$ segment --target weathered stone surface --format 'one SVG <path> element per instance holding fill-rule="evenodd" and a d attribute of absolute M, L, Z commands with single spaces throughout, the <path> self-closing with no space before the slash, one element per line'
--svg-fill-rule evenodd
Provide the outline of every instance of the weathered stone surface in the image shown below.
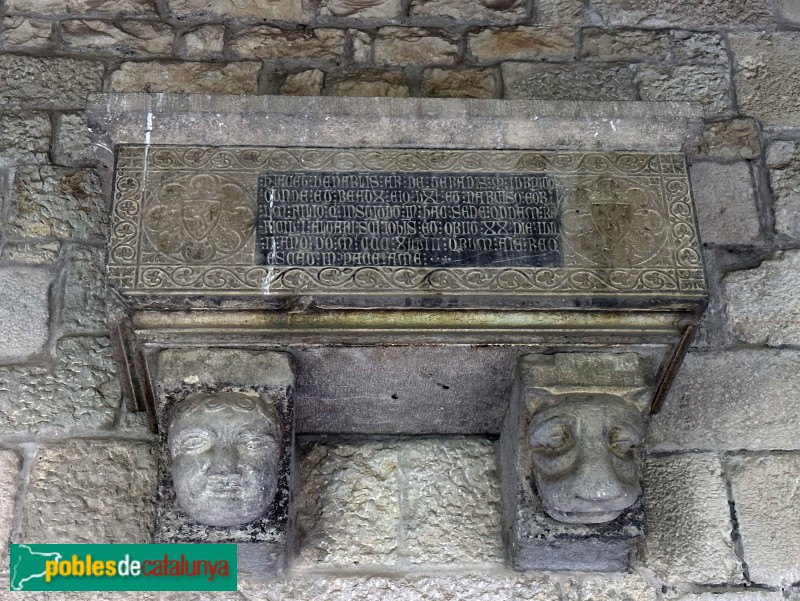
<path fill-rule="evenodd" d="M 689 3 L 682 0 L 629 0 L 622 2 L 615 0 L 590 0 L 590 9 L 604 25 L 663 27 L 684 25 L 690 27 L 718 25 L 749 24 L 768 24 L 772 18 L 766 0 L 700 0 Z"/>
<path fill-rule="evenodd" d="M 295 22 L 302 21 L 304 16 L 301 0 L 204 0 L 200 2 L 193 0 L 169 0 L 168 4 L 171 11 L 176 17 L 208 17 L 233 18 L 242 17 L 256 19 L 275 20 Z"/>
<path fill-rule="evenodd" d="M 727 64 L 728 56 L 725 41 L 719 33 L 708 32 L 673 31 L 672 54 L 677 62 L 690 62 L 696 64 Z"/>
<path fill-rule="evenodd" d="M 786 599 L 780 592 L 771 592 L 758 590 L 754 591 L 750 591 L 740 591 L 734 592 L 689 594 L 678 597 L 676 601 L 785 601 Z"/>
<path fill-rule="evenodd" d="M 637 78 L 641 99 L 647 101 L 688 101 L 699 102 L 708 116 L 729 112 L 729 78 L 727 69 L 723 67 L 686 65 L 684 66 L 638 66 L 637 71 Z"/>
<path fill-rule="evenodd" d="M 335 96 L 366 96 L 405 97 L 409 96 L 409 89 L 402 73 L 377 71 L 361 71 L 332 77 L 331 91 Z"/>
<path fill-rule="evenodd" d="M 774 0 L 774 6 L 776 10 L 776 14 L 779 19 L 791 25 L 800 25 L 800 5 L 794 0 Z"/>
<path fill-rule="evenodd" d="M 57 344 L 55 365 L 0 368 L 0 432 L 7 434 L 37 433 L 46 434 L 75 432 L 79 433 L 109 429 L 112 425 L 121 400 L 121 393 L 109 340 L 105 338 L 87 338 L 64 338 Z"/>
<path fill-rule="evenodd" d="M 381 64 L 402 66 L 412 64 L 420 64 L 453 63 L 458 50 L 458 42 L 454 37 L 444 32 L 411 27 L 384 27 L 379 29 L 374 44 L 374 55 L 376 63 Z"/>
<path fill-rule="evenodd" d="M 279 90 L 282 95 L 315 96 L 321 95 L 324 81 L 324 72 L 317 69 L 313 69 L 287 75 L 284 83 Z"/>
<path fill-rule="evenodd" d="M 443 16 L 461 20 L 502 20 L 511 21 L 525 16 L 525 2 L 521 0 L 412 0 L 409 11 L 410 16 L 428 16 L 432 17 Z"/>
<path fill-rule="evenodd" d="M 152 15 L 156 14 L 156 7 L 152 0 L 8 0 L 7 5 L 8 11 L 26 11 L 50 15 L 84 13 L 110 13 L 114 15 L 131 14 L 145 14 Z"/>
<path fill-rule="evenodd" d="M 657 450 L 700 449 L 714 450 L 763 449 L 800 449 L 796 426 L 800 417 L 800 353 L 789 351 L 770 351 L 740 350 L 724 352 L 692 353 L 687 355 L 661 412 L 652 417 L 648 435 L 648 447 Z"/>
<path fill-rule="evenodd" d="M 99 62 L 59 58 L 49 58 L 45 59 L 26 56 L 2 55 L 0 59 L 0 72 L 4 73 L 4 83 L 0 90 L 0 107 L 29 107 L 62 109 L 83 108 L 87 93 L 98 91 L 102 89 L 103 64 Z"/>
<path fill-rule="evenodd" d="M 581 57 L 593 60 L 637 60 L 648 59 L 665 60 L 669 49 L 669 36 L 665 32 L 638 30 L 605 30 L 597 28 L 582 29 L 582 38 Z"/>
<path fill-rule="evenodd" d="M 353 61 L 359 63 L 371 62 L 373 57 L 372 36 L 366 32 L 355 30 L 348 30 L 352 41 L 353 51 Z"/>
<path fill-rule="evenodd" d="M 76 114 L 58 114 L 56 124 L 56 132 L 54 148 L 54 162 L 59 165 L 72 166 L 81 166 L 94 162 L 94 156 L 92 150 L 88 127 L 84 113 Z"/>
<path fill-rule="evenodd" d="M 21 462 L 17 454 L 11 451 L 0 449 L 0 542 L 0 564 L 5 570 L 6 562 L 6 555 L 8 551 L 7 542 L 10 538 L 13 517 Z"/>
<path fill-rule="evenodd" d="M 325 16 L 370 18 L 391 18 L 401 16 L 402 12 L 402 0 L 323 0 L 320 4 L 320 15 Z"/>
<path fill-rule="evenodd" d="M 478 69 L 458 70 L 431 68 L 423 71 L 422 90 L 424 96 L 431 97 L 493 98 L 496 92 L 497 86 L 497 79 L 493 69 Z"/>
<path fill-rule="evenodd" d="M 626 574 L 604 575 L 587 574 L 581 576 L 568 578 L 560 584 L 563 591 L 563 601 L 654 601 L 658 598 L 654 587 L 638 574 Z"/>
<path fill-rule="evenodd" d="M 35 265 L 52 264 L 57 260 L 60 252 L 61 246 L 60 242 L 53 241 L 45 242 L 21 241 L 19 242 L 7 242 L 0 252 L 0 262 L 5 263 L 9 262 L 24 263 Z"/>
<path fill-rule="evenodd" d="M 224 47 L 225 26 L 221 25 L 207 25 L 188 32 L 183 36 L 183 42 L 185 46 L 185 56 L 190 59 L 199 59 L 212 58 L 218 56 L 222 51 Z"/>
<path fill-rule="evenodd" d="M 49 116 L 45 113 L 24 111 L 12 113 L 0 113 L 0 157 L 11 163 L 40 163 L 47 162 L 49 149 L 51 128 Z"/>
<path fill-rule="evenodd" d="M 575 25 L 583 23 L 584 19 L 583 10 L 583 3 L 579 0 L 539 0 L 535 4 L 535 16 L 537 23 L 544 24 L 556 24 Z"/>
<path fill-rule="evenodd" d="M 0 362 L 8 362 L 27 358 L 34 354 L 41 352 L 49 337 L 49 288 L 54 275 L 51 270 L 39 267 L 0 267 L 0 319 L 3 342 L 0 346 Z"/>
<path fill-rule="evenodd" d="M 248 387 L 252 388 L 267 386 L 284 389 L 294 386 L 294 377 L 288 357 L 283 353 L 276 353 L 207 347 L 203 348 L 168 349 L 159 353 L 158 360 L 157 374 L 159 385 L 165 389 L 178 388 L 184 385 L 210 384 L 218 386 L 230 384 L 239 387 Z"/>
<path fill-rule="evenodd" d="M 633 100 L 634 93 L 630 71 L 624 67 L 605 67 L 597 65 L 541 65 L 518 63 L 502 63 L 502 73 L 505 83 L 505 98 L 521 98 L 552 100 Z"/>
<path fill-rule="evenodd" d="M 174 40 L 172 28 L 164 23 L 132 20 L 120 21 L 85 20 L 67 20 L 62 23 L 62 43 L 66 49 L 82 49 L 125 56 L 135 54 L 171 54 Z"/>
<path fill-rule="evenodd" d="M 508 572 L 499 567 L 492 570 L 492 575 L 476 575 L 466 574 L 399 578 L 395 579 L 384 577 L 352 577 L 294 578 L 287 581 L 281 592 L 287 601 L 336 601 L 355 600 L 440 601 L 494 601 L 498 599 L 513 599 L 517 601 L 560 601 L 557 587 L 544 574 L 520 575 Z"/>
<path fill-rule="evenodd" d="M 398 530 L 400 523 L 398 468 L 398 454 L 396 444 L 372 443 L 312 444 L 301 449 L 301 491 L 298 502 L 298 522 L 301 540 L 300 556 L 297 561 L 299 565 L 336 564 L 395 564 L 398 559 Z"/>
<path fill-rule="evenodd" d="M 800 284 L 800 251 L 794 250 L 778 253 L 755 269 L 733 272 L 726 277 L 724 283 L 728 299 L 728 314 L 731 332 L 738 338 L 752 344 L 775 346 L 800 344 L 800 296 L 797 289 Z"/>
<path fill-rule="evenodd" d="M 575 47 L 572 29 L 562 28 L 520 26 L 512 28 L 488 28 L 467 35 L 468 54 L 473 61 L 481 63 L 491 63 L 507 60 L 525 59 L 523 60 L 540 59 L 572 58 L 575 54 Z"/>
<path fill-rule="evenodd" d="M 404 488 L 400 504 L 404 535 L 403 555 L 414 564 L 502 562 L 504 554 L 501 538 L 502 519 L 499 475 L 496 464 L 495 445 L 487 439 L 455 439 L 410 441 L 400 446 L 399 469 Z"/>
<path fill-rule="evenodd" d="M 343 56 L 345 36 L 343 30 L 323 28 L 303 30 L 287 30 L 266 26 L 258 26 L 245 29 L 233 35 L 230 42 L 230 47 L 233 52 L 242 57 L 249 58 L 278 59 L 333 59 Z"/>
<path fill-rule="evenodd" d="M 768 149 L 766 159 L 770 174 L 770 182 L 774 197 L 775 228 L 777 233 L 800 239 L 800 143 L 784 141 L 778 141 L 771 144 Z"/>
<path fill-rule="evenodd" d="M 155 490 L 156 465 L 152 444 L 142 442 L 116 442 L 83 439 L 41 447 L 30 477 L 30 487 L 27 497 L 24 533 L 24 543 L 151 543 L 151 530 L 154 516 L 153 497 Z"/>
<path fill-rule="evenodd" d="M 742 581 L 741 565 L 735 554 L 730 534 L 732 528 L 726 488 L 719 459 L 715 454 L 683 454 L 669 457 L 648 457 L 644 469 L 645 488 L 644 499 L 647 521 L 647 537 L 643 547 L 645 565 L 668 583 L 689 582 L 706 584 L 733 583 Z"/>
<path fill-rule="evenodd" d="M 85 238 L 95 238 L 104 236 L 107 217 L 99 179 L 93 171 L 44 166 L 20 168 L 16 173 L 8 231 L 14 235 L 28 237 Z"/>
<path fill-rule="evenodd" d="M 760 238 L 760 229 L 749 163 L 745 162 L 738 162 L 730 164 L 720 164 L 708 162 L 695 162 L 689 170 L 702 242 L 706 244 L 748 244 L 758 242 Z"/>
<path fill-rule="evenodd" d="M 783 127 L 800 125 L 800 96 L 796 92 L 796 83 L 800 77 L 800 32 L 754 33 L 732 33 L 729 38 L 735 61 L 735 81 L 739 106 L 743 113 L 761 120 L 765 124 Z"/>
<path fill-rule="evenodd" d="M 735 159 L 752 159 L 758 157 L 761 153 L 758 131 L 754 120 L 745 118 L 738 118 L 728 120 L 706 123 L 697 152 L 702 155 L 728 160 Z"/>
<path fill-rule="evenodd" d="M 767 456 L 743 457 L 733 457 L 728 460 L 728 473 L 730 478 L 744 554 L 744 560 L 748 567 L 750 579 L 754 582 L 774 586 L 786 586 L 800 581 L 800 517 L 797 510 L 800 505 L 800 453 Z"/>
<path fill-rule="evenodd" d="M 103 249 L 94 247 L 73 247 L 66 253 L 67 259 L 61 333 L 68 335 L 95 333 L 107 332 L 105 298 L 105 253 Z"/>
<path fill-rule="evenodd" d="M 17 47 L 32 48 L 41 48 L 51 45 L 51 40 L 52 24 L 46 21 L 24 17 L 15 16 L 2 18 L 2 28 L 0 31 L 0 42 L 6 50 Z"/>
<path fill-rule="evenodd" d="M 219 63 L 203 63 L 125 62 L 111 75 L 111 87 L 116 92 L 150 92 L 252 94 L 256 92 L 258 72 L 261 63 L 253 62 Z"/>

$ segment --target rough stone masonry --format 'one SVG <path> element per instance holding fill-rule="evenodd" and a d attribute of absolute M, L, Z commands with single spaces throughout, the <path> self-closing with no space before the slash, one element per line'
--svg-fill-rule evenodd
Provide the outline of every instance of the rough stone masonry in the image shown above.
<path fill-rule="evenodd" d="M 290 577 L 276 584 L 242 579 L 237 594 L 93 593 L 64 595 L 72 599 L 455 599 L 773 601 L 800 599 L 800 226 L 800 11 L 796 0 L 397 0 L 5 0 L 0 5 L 0 496 L 0 598 L 27 598 L 8 591 L 8 542 L 149 542 L 152 536 L 156 444 L 140 416 L 125 411 L 105 327 L 102 286 L 107 212 L 83 113 L 87 93 L 101 91 L 624 100 L 693 100 L 704 106 L 707 127 L 691 154 L 691 174 L 713 292 L 712 304 L 662 412 L 653 418 L 646 450 L 645 493 L 648 540 L 630 574 L 516 574 L 503 566 L 496 440 L 479 438 L 304 441 L 302 447 L 301 555 Z"/>

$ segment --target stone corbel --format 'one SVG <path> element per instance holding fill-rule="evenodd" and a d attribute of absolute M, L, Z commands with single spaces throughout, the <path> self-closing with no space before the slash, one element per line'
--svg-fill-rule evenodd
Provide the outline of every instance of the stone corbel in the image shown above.
<path fill-rule="evenodd" d="M 160 439 L 159 452 L 159 478 L 155 543 L 237 543 L 239 570 L 279 575 L 285 570 L 295 547 L 294 531 L 295 463 L 293 390 L 294 378 L 288 353 L 212 348 L 202 349 L 165 349 L 158 357 L 156 392 Z"/>
<path fill-rule="evenodd" d="M 653 383 L 648 360 L 633 353 L 562 353 L 554 355 L 525 355 L 518 361 L 510 404 L 501 433 L 505 530 L 512 567 L 519 570 L 570 570 L 621 571 L 628 566 L 638 543 L 644 539 L 644 515 L 641 499 L 640 445 L 645 434 Z"/>

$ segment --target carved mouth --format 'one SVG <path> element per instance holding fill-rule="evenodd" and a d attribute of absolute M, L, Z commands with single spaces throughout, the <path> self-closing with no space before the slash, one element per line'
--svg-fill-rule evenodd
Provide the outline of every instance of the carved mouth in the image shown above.
<path fill-rule="evenodd" d="M 229 476 L 212 476 L 208 478 L 207 489 L 212 493 L 217 495 L 232 496 L 238 495 L 243 487 L 242 477 L 235 475 L 231 475 Z"/>
<path fill-rule="evenodd" d="M 567 523 L 603 523 L 611 521 L 619 517 L 623 510 L 587 512 L 563 512 L 555 510 L 548 510 L 547 513 L 556 520 Z"/>

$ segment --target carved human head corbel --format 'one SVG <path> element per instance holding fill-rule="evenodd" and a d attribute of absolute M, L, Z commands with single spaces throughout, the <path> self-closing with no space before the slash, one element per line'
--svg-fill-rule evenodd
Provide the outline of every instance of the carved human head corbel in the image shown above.
<path fill-rule="evenodd" d="M 549 516 L 561 522 L 594 524 L 611 521 L 636 502 L 641 492 L 639 467 L 640 447 L 645 431 L 648 393 L 643 390 L 621 396 L 603 393 L 577 393 L 556 394 L 544 389 L 529 390 L 527 402 L 531 415 L 527 435 L 531 453 L 533 476 L 543 508 Z"/>
<path fill-rule="evenodd" d="M 191 395 L 176 405 L 168 430 L 168 446 L 171 459 L 173 484 L 179 506 L 196 521 L 215 526 L 232 526 L 249 523 L 265 514 L 277 490 L 279 465 L 282 453 L 282 427 L 274 406 L 260 397 L 231 392 L 201 393 Z"/>

